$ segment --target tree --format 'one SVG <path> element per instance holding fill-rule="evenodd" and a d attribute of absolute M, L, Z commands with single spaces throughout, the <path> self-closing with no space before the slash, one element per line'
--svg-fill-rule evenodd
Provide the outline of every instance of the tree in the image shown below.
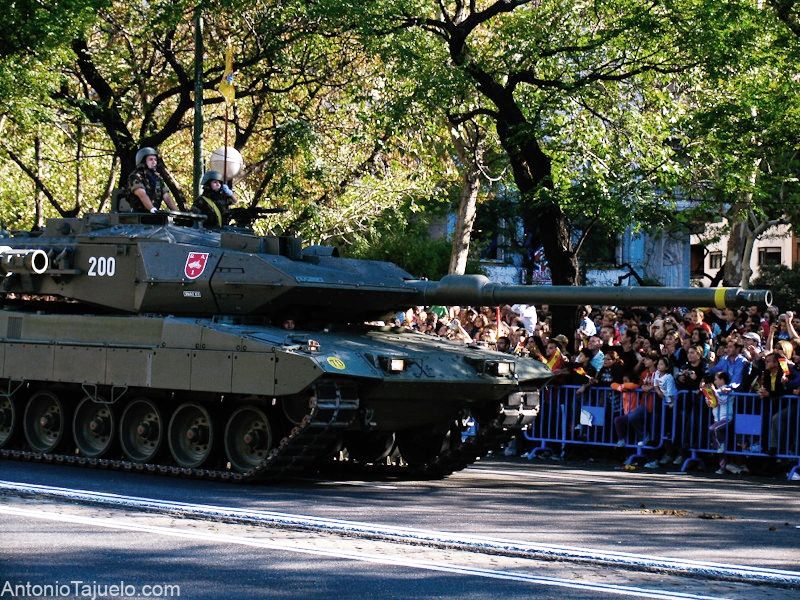
<path fill-rule="evenodd" d="M 800 213 L 800 188 L 798 182 L 797 130 L 800 125 L 800 105 L 795 78 L 796 60 L 784 33 L 768 12 L 759 11 L 751 15 L 759 25 L 757 34 L 751 37 L 748 52 L 717 72 L 709 71 L 690 85 L 684 81 L 686 111 L 677 124 L 673 141 L 682 157 L 674 185 L 698 204 L 686 216 L 695 220 L 707 220 L 712 216 L 724 216 L 728 226 L 718 230 L 729 234 L 725 262 L 720 272 L 725 285 L 748 287 L 751 274 L 750 264 L 754 242 L 772 226 L 795 221 Z"/>
<path fill-rule="evenodd" d="M 768 2 L 774 9 L 779 19 L 785 23 L 788 28 L 792 31 L 795 36 L 800 37 L 800 6 L 796 0 L 768 0 Z"/>
<path fill-rule="evenodd" d="M 204 71 L 206 144 L 221 145 L 224 115 L 216 86 L 222 74 L 223 48 L 228 37 L 234 42 L 237 100 L 230 116 L 231 143 L 246 155 L 246 178 L 237 182 L 239 196 L 252 205 L 267 200 L 291 210 L 274 226 L 302 233 L 314 232 L 314 241 L 341 239 L 365 227 L 402 194 L 417 197 L 432 185 L 414 153 L 421 147 L 420 136 L 409 136 L 390 111 L 400 106 L 384 97 L 381 87 L 382 69 L 351 36 L 329 36 L 322 24 L 304 17 L 304 2 L 220 1 L 203 3 L 209 14 L 215 14 L 216 27 L 206 29 L 207 57 Z M 0 182 L 0 195 L 13 205 L 11 222 L 33 220 L 22 199 L 38 190 L 57 213 L 66 217 L 103 206 L 114 183 L 105 174 L 116 169 L 115 179 L 118 186 L 132 169 L 135 151 L 144 144 L 159 147 L 169 168 L 164 173 L 178 199 L 189 180 L 190 116 L 193 87 L 190 74 L 193 61 L 191 19 L 194 2 L 152 1 L 144 5 L 110 1 L 93 4 L 93 20 L 64 31 L 50 68 L 58 76 L 45 79 L 40 96 L 31 97 L 25 88 L 11 90 L 16 100 L 47 111 L 34 129 L 17 114 L 7 120 L 4 152 L 13 166 L 0 165 L 0 171 L 16 175 Z M 38 161 L 33 150 L 36 135 L 43 140 Z M 80 193 L 82 187 L 104 192 L 95 203 L 95 193 Z M 18 180 L 19 171 L 29 180 L 28 186 Z"/>
<path fill-rule="evenodd" d="M 710 3 L 684 2 L 654 6 L 651 2 L 609 1 L 580 4 L 565 1 L 533 2 L 524 0 L 476 2 L 435 2 L 393 0 L 371 4 L 365 9 L 361 3 L 330 3 L 326 10 L 339 16 L 344 28 L 355 28 L 364 35 L 382 39 L 386 47 L 410 61 L 437 61 L 449 69 L 447 75 L 420 85 L 437 84 L 433 94 L 459 100 L 468 86 L 480 100 L 480 105 L 452 116 L 457 123 L 480 115 L 492 121 L 521 197 L 522 215 L 527 231 L 539 235 L 551 266 L 555 283 L 572 284 L 578 281 L 577 255 L 592 223 L 609 216 L 621 224 L 663 213 L 655 209 L 664 201 L 653 192 L 654 173 L 664 161 L 667 124 L 658 118 L 659 103 L 670 99 L 650 90 L 667 86 L 659 78 L 681 72 L 696 62 L 703 35 L 698 33 L 699 17 L 687 17 L 691 9 L 704 8 L 708 14 Z M 587 227 L 575 233 L 573 225 L 581 220 Z"/>

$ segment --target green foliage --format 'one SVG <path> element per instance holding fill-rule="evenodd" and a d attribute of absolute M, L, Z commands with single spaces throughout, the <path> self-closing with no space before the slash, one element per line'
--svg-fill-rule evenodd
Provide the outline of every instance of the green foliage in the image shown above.
<path fill-rule="evenodd" d="M 773 10 L 760 10 L 752 0 L 677 0 L 657 4 L 644 0 L 442 3 L 431 0 L 378 0 L 367 3 L 350 0 L 210 0 L 205 3 L 205 154 L 222 145 L 224 110 L 216 90 L 227 39 L 235 46 L 237 103 L 228 116 L 231 139 L 246 159 L 246 175 L 235 183 L 243 203 L 282 206 L 289 212 L 269 222 L 278 231 L 297 232 L 314 242 L 343 244 L 361 252 L 381 246 L 402 257 L 404 234 L 422 240 L 426 215 L 452 207 L 465 161 L 456 158 L 450 133 L 460 118 L 484 130 L 483 199 L 502 188 L 515 193 L 534 216 L 536 202 L 557 202 L 574 235 L 602 223 L 605 238 L 636 222 L 650 228 L 674 223 L 679 202 L 689 197 L 699 212 L 688 217 L 695 223 L 750 192 L 752 206 L 764 216 L 798 211 L 797 158 L 800 104 L 796 77 L 800 42 Z M 33 168 L 33 138 L 42 138 L 41 180 L 57 201 L 89 211 L 99 206 L 112 159 L 142 141 L 159 145 L 180 187 L 188 191 L 191 174 L 192 15 L 197 2 L 166 0 L 130 3 L 118 0 L 14 1 L 0 37 L 0 209 L 8 225 L 30 227 L 32 183 L 10 156 Z M 74 39 L 84 39 L 93 73 L 84 68 L 72 48 Z M 79 124 L 87 144 L 77 166 L 75 149 Z M 543 153 L 542 165 L 522 156 L 534 143 Z M 453 33 L 472 11 L 477 27 Z M 392 211 L 403 215 L 406 230 L 389 223 Z M 770 2 L 790 9 L 788 16 L 796 15 L 795 2 Z M 438 264 L 433 249 L 419 264 Z M 757 162 L 755 184 L 748 175 Z M 488 219 L 485 232 L 498 223 Z"/>
<path fill-rule="evenodd" d="M 60 80 L 56 67 L 63 58 L 72 39 L 91 25 L 99 9 L 109 4 L 110 0 L 62 0 L 45 3 L 35 0 L 16 0 L 3 8 L 3 26 L 0 31 L 0 115 L 12 116 L 18 120 L 29 122 L 47 118 L 50 114 L 44 110 L 48 96 L 56 89 Z"/>
<path fill-rule="evenodd" d="M 773 296 L 773 303 L 783 311 L 788 310 L 797 310 L 800 306 L 800 262 L 791 268 L 781 265 L 763 265 L 759 267 L 761 275 L 752 282 L 752 287 L 756 289 L 767 289 L 771 291 Z"/>
<path fill-rule="evenodd" d="M 343 250 L 348 257 L 394 262 L 416 277 L 431 279 L 439 279 L 447 274 L 450 258 L 451 242 L 445 239 L 432 239 L 429 232 L 430 215 L 414 215 L 400 207 L 385 213 L 364 236 L 359 236 L 351 246 Z M 467 263 L 466 273 L 481 273 L 477 259 L 474 258 Z"/>

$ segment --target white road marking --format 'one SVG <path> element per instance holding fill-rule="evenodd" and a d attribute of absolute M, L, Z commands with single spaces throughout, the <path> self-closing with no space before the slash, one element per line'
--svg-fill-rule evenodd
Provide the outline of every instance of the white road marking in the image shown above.
<path fill-rule="evenodd" d="M 0 492 L 4 491 L 97 505 L 116 507 L 205 519 L 213 519 L 259 526 L 275 526 L 396 542 L 413 543 L 480 553 L 521 558 L 554 560 L 601 564 L 628 569 L 742 582 L 799 587 L 800 583 L 800 572 L 675 558 L 644 555 L 626 552 L 545 544 L 388 525 L 238 508 L 195 504 L 39 485 L 0 481 Z"/>
<path fill-rule="evenodd" d="M 364 481 L 320 481 L 309 479 L 303 479 L 306 481 L 313 481 L 320 485 L 343 486 L 363 487 L 370 488 L 394 490 L 399 489 L 398 486 Z"/>
<path fill-rule="evenodd" d="M 691 480 L 691 474 L 680 471 L 659 471 L 639 470 L 631 472 L 619 470 L 608 476 L 597 475 L 587 476 L 586 471 L 582 471 L 565 468 L 550 472 L 541 472 L 525 469 L 526 465 L 522 463 L 519 470 L 501 469 L 474 465 L 465 470 L 458 473 L 456 477 L 464 475 L 469 476 L 497 475 L 513 477 L 519 481 L 523 481 L 527 479 L 549 480 L 555 483 L 562 483 L 565 479 L 574 478 L 569 482 L 574 482 L 577 477 L 581 483 L 605 483 L 609 484 L 630 483 L 630 477 L 664 479 L 673 481 L 678 480 Z M 758 481 L 759 489 L 772 489 L 793 494 L 794 490 L 790 485 Z M 741 490 L 735 490 L 730 493 L 740 494 Z M 747 480 L 740 480 L 741 483 L 748 484 Z"/>
<path fill-rule="evenodd" d="M 517 572 L 481 568 L 435 561 L 420 561 L 397 557 L 320 548 L 318 539 L 313 546 L 302 545 L 296 540 L 289 544 L 232 535 L 207 532 L 196 532 L 179 528 L 136 524 L 117 519 L 109 519 L 63 514 L 39 510 L 30 510 L 0 505 L 0 514 L 116 530 L 131 531 L 208 543 L 241 545 L 251 547 L 395 566 L 528 583 L 546 586 L 595 591 L 619 595 L 659 599 L 720 600 L 718 596 L 707 596 L 622 585 L 544 577 Z"/>

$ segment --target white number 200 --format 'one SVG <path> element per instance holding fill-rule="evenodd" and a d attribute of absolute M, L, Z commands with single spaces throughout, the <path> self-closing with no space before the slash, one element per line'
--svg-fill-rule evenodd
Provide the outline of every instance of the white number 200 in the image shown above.
<path fill-rule="evenodd" d="M 97 257 L 91 256 L 89 259 L 89 267 L 88 276 L 115 276 L 116 262 L 114 257 Z"/>

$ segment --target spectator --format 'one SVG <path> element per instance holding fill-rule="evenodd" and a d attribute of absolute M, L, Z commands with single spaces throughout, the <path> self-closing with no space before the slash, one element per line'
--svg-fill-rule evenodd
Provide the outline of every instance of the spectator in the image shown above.
<path fill-rule="evenodd" d="M 656 370 L 653 377 L 653 389 L 656 395 L 656 398 L 660 400 L 665 413 L 668 414 L 673 410 L 677 399 L 677 387 L 672 372 L 673 367 L 670 359 L 665 356 L 659 356 L 656 362 Z M 676 449 L 670 442 L 672 435 L 670 430 L 669 435 L 665 441 L 666 446 L 666 451 L 660 459 L 651 461 L 645 464 L 645 468 L 657 468 L 661 465 L 665 465 L 671 462 L 675 459 Z M 654 431 L 660 431 L 659 423 L 661 412 L 654 414 Z M 667 421 L 671 424 L 672 420 L 667 417 Z"/>
<path fill-rule="evenodd" d="M 618 344 L 618 339 L 616 339 L 616 333 L 615 328 L 611 325 L 603 325 L 600 330 L 599 336 L 602 342 L 601 349 L 603 353 L 604 353 L 612 349 L 612 347 Z"/>
<path fill-rule="evenodd" d="M 611 388 L 621 393 L 622 409 L 622 414 L 614 419 L 614 426 L 618 438 L 617 447 L 621 448 L 626 445 L 628 432 L 631 428 L 637 433 L 639 437 L 643 436 L 646 408 L 644 400 L 640 392 L 639 385 L 633 381 L 635 377 L 633 373 L 628 372 L 623 374 L 623 380 L 621 384 L 613 383 Z"/>
<path fill-rule="evenodd" d="M 623 363 L 623 367 L 625 371 L 632 372 L 641 360 L 641 357 L 636 350 L 635 346 L 637 339 L 637 333 L 633 328 L 629 327 L 626 331 L 624 335 L 621 336 L 620 345 L 614 348 L 614 349 Z"/>
<path fill-rule="evenodd" d="M 610 388 L 612 383 L 622 383 L 622 377 L 624 373 L 624 366 L 622 361 L 614 350 L 610 350 L 604 355 L 602 368 L 587 382 L 582 385 L 576 392 L 576 394 L 582 394 L 591 386 L 595 385 L 606 388 Z"/>
<path fill-rule="evenodd" d="M 731 387 L 735 390 L 739 388 L 742 384 L 745 376 L 748 373 L 750 365 L 746 359 L 741 354 L 743 346 L 740 341 L 729 340 L 726 347 L 727 354 L 719 359 L 715 365 L 711 366 L 708 370 L 708 374 L 714 374 L 721 371 L 727 372 L 729 377 Z"/>
<path fill-rule="evenodd" d="M 766 355 L 765 360 L 765 370 L 759 383 L 758 394 L 764 403 L 764 414 L 771 415 L 770 420 L 768 442 L 770 455 L 777 454 L 779 443 L 779 433 L 781 429 L 781 420 L 784 416 L 788 419 L 788 405 L 782 408 L 780 402 L 781 396 L 787 393 L 788 374 L 783 373 L 779 361 L 779 355 L 773 352 Z"/>
<path fill-rule="evenodd" d="M 496 345 L 495 349 L 499 352 L 508 353 L 510 352 L 510 341 L 509 337 L 505 336 L 501 336 L 497 338 Z"/>
<path fill-rule="evenodd" d="M 652 415 L 653 411 L 655 395 L 653 391 L 655 388 L 656 366 L 659 356 L 658 351 L 652 350 L 643 356 L 643 369 L 640 375 L 640 387 L 644 393 L 644 405 L 646 408 L 646 413 Z M 639 442 L 640 445 L 649 445 L 652 440 L 652 431 L 646 431 L 644 440 Z M 650 425 L 652 429 L 652 417 Z"/>
<path fill-rule="evenodd" d="M 665 336 L 663 346 L 663 352 L 672 362 L 675 366 L 681 366 L 685 364 L 687 359 L 687 354 L 679 343 L 679 338 L 677 332 L 668 332 Z"/>
<path fill-rule="evenodd" d="M 693 391 L 697 391 L 706 372 L 707 364 L 702 355 L 702 348 L 698 346 L 691 346 L 686 354 L 688 359 L 685 365 L 677 372 L 676 383 L 678 390 Z"/>
<path fill-rule="evenodd" d="M 709 336 L 705 330 L 696 327 L 689 336 L 690 341 L 693 346 L 700 346 L 703 348 L 704 358 L 709 358 L 711 347 L 709 340 Z"/>
<path fill-rule="evenodd" d="M 576 334 L 576 340 L 580 340 L 584 344 L 589 337 L 596 335 L 597 331 L 595 324 L 590 318 L 591 312 L 591 307 L 586 306 L 581 308 L 579 315 L 579 325 Z"/>
<path fill-rule="evenodd" d="M 591 355 L 587 349 L 582 349 L 576 357 L 571 369 L 572 377 L 571 383 L 577 385 L 582 385 L 592 379 L 597 373 L 592 364 Z"/>
<path fill-rule="evenodd" d="M 733 417 L 733 390 L 730 384 L 729 377 L 726 372 L 722 371 L 715 374 L 713 386 L 711 390 L 705 394 L 707 404 L 711 410 L 712 416 L 712 422 L 709 428 L 713 441 L 720 456 L 718 474 L 723 474 L 728 471 L 737 475 L 745 471 L 742 467 L 732 462 L 728 462 L 725 455 L 726 449 L 726 441 L 720 441 L 720 432 L 725 430 L 725 439 L 727 435 L 727 431 Z"/>
<path fill-rule="evenodd" d="M 540 361 L 545 363 L 555 376 L 565 375 L 570 371 L 567 367 L 567 360 L 564 356 L 562 350 L 562 346 L 556 338 L 549 340 L 545 347 L 545 353 L 543 356 L 535 345 L 536 350 L 534 356 Z"/>
<path fill-rule="evenodd" d="M 717 337 L 725 338 L 726 337 L 736 330 L 737 325 L 736 318 L 736 314 L 733 309 L 727 308 L 721 311 L 717 308 L 712 309 L 712 314 L 715 318 L 715 322 L 720 330 L 717 333 Z"/>
<path fill-rule="evenodd" d="M 587 348 L 585 349 L 590 359 L 590 363 L 595 373 L 602 368 L 604 355 L 601 349 L 603 342 L 598 336 L 591 336 L 588 341 Z"/>
<path fill-rule="evenodd" d="M 533 332 L 538 321 L 537 311 L 535 305 L 517 304 L 511 305 L 511 310 L 518 315 L 522 322 L 525 329 Z"/>
<path fill-rule="evenodd" d="M 710 339 L 712 335 L 712 330 L 709 324 L 705 322 L 704 318 L 705 318 L 703 311 L 698 308 L 692 308 L 687 314 L 686 332 L 690 335 L 695 331 L 698 330 L 705 332 L 707 339 Z"/>

